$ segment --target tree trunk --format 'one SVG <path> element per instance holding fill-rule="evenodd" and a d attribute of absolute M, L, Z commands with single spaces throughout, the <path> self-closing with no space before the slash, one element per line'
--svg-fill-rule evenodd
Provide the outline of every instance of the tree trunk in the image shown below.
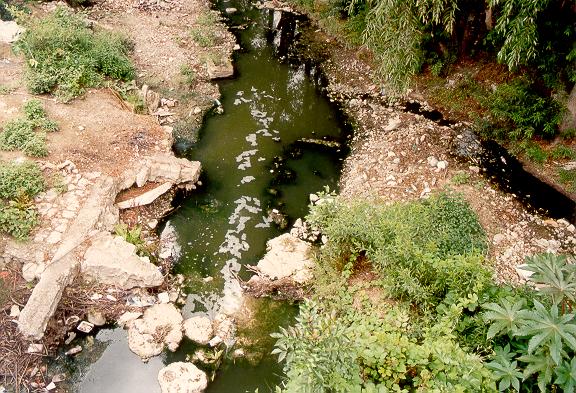
<path fill-rule="evenodd" d="M 564 131 L 572 129 L 576 129 L 576 83 L 572 89 L 566 104 L 566 109 L 567 109 L 560 127 L 560 131 Z"/>

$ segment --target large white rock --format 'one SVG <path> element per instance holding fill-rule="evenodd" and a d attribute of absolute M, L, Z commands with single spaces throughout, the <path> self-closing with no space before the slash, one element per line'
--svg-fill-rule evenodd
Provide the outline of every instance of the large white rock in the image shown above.
<path fill-rule="evenodd" d="M 201 393 L 206 389 L 208 382 L 206 374 L 191 363 L 179 362 L 175 362 L 160 370 L 158 377 L 158 381 L 161 387 L 161 393 Z"/>
<path fill-rule="evenodd" d="M 25 29 L 17 24 L 16 22 L 12 21 L 0 21 L 0 42 L 9 44 L 13 42 L 17 41 L 21 33 L 23 33 Z"/>
<path fill-rule="evenodd" d="M 142 318 L 129 323 L 128 336 L 128 341 L 129 347 L 132 351 L 143 359 L 148 359 L 161 353 L 166 345 L 171 352 L 176 350 L 183 337 L 182 330 L 182 326 L 183 318 L 179 310 L 172 304 L 157 304 L 147 309 Z"/>
<path fill-rule="evenodd" d="M 84 260 L 81 265 L 82 274 L 104 284 L 114 285 L 126 289 L 137 287 L 153 287 L 161 285 L 163 281 L 163 276 L 156 266 L 149 262 L 148 257 L 139 257 L 136 253 L 136 246 L 125 241 L 122 237 L 114 236 L 108 233 L 103 233 L 94 239 L 84 256 Z"/>
<path fill-rule="evenodd" d="M 311 278 L 311 269 L 314 264 L 309 255 L 311 246 L 310 244 L 295 237 L 288 233 L 272 239 L 267 242 L 268 253 L 258 262 L 257 267 L 262 276 L 266 277 L 273 280 L 291 277 L 296 283 L 303 283 Z"/>
<path fill-rule="evenodd" d="M 186 337 L 198 344 L 203 345 L 207 345 L 213 336 L 213 332 L 212 321 L 206 316 L 199 315 L 187 319 L 184 323 L 184 330 Z"/>

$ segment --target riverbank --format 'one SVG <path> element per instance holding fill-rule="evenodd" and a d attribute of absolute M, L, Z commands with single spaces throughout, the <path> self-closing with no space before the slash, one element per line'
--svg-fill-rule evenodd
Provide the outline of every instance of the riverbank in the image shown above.
<path fill-rule="evenodd" d="M 170 278 L 169 271 L 174 257 L 168 243 L 163 245 L 156 232 L 159 220 L 172 208 L 170 202 L 178 188 L 188 192 L 194 188 L 200 173 L 200 164 L 174 158 L 172 151 L 174 138 L 185 137 L 200 125 L 204 114 L 216 104 L 220 93 L 211 79 L 230 76 L 233 71 L 230 60 L 235 40 L 206 2 L 152 2 L 104 1 L 84 10 L 89 25 L 100 30 L 122 32 L 133 44 L 132 58 L 138 75 L 135 82 L 91 89 L 69 103 L 61 103 L 49 95 L 37 96 L 29 94 L 25 86 L 25 60 L 12 52 L 9 43 L 0 42 L 0 87 L 0 124 L 4 125 L 22 115 L 23 104 L 37 98 L 50 120 L 57 124 L 58 130 L 47 136 L 47 156 L 40 159 L 24 158 L 20 151 L 0 151 L 0 161 L 34 161 L 39 165 L 46 185 L 44 191 L 34 198 L 34 208 L 38 213 L 38 224 L 23 242 L 0 234 L 0 268 L 2 273 L 0 371 L 5 388 L 51 389 L 61 381 L 47 374 L 43 359 L 54 354 L 57 347 L 70 342 L 78 335 L 77 324 L 82 321 L 86 331 L 114 322 L 126 312 L 142 312 L 146 305 L 178 301 L 182 279 Z M 117 237 L 111 244 L 112 234 L 123 234 L 117 225 L 122 221 L 130 223 L 126 237 L 134 227 L 141 228 L 142 235 L 131 241 L 139 241 L 149 256 L 143 257 L 135 246 Z M 99 252 L 116 252 L 123 258 L 121 267 L 105 266 L 107 256 L 94 257 L 91 263 L 83 257 Z M 32 7 L 32 17 L 43 17 L 58 7 L 69 8 L 65 3 L 43 3 Z M 208 48 L 191 38 L 190 26 L 194 26 L 215 40 Z M 148 261 L 159 258 L 159 268 Z M 112 251 L 117 243 L 123 250 Z M 127 96 L 133 97 L 135 101 L 124 101 Z M 118 195 L 125 188 L 130 192 Z"/>
<path fill-rule="evenodd" d="M 516 268 L 524 263 L 525 257 L 542 252 L 576 254 L 576 234 L 572 216 L 549 218 L 545 212 L 539 211 L 489 179 L 490 168 L 484 167 L 473 150 L 480 149 L 478 139 L 471 136 L 472 125 L 464 121 L 449 122 L 424 101 L 425 97 L 416 93 L 409 94 L 406 102 L 390 100 L 372 79 L 374 72 L 365 48 L 353 46 L 339 38 L 312 27 L 303 35 L 319 50 L 323 50 L 325 60 L 318 64 L 327 77 L 327 89 L 329 97 L 342 105 L 344 111 L 355 126 L 351 153 L 346 160 L 340 186 L 340 194 L 348 199 L 366 198 L 385 203 L 420 199 L 448 188 L 460 192 L 478 215 L 490 241 L 489 256 L 494 262 L 495 274 L 499 282 L 519 283 L 525 280 L 525 272 Z M 424 109 L 414 113 L 406 109 L 411 102 Z M 467 157 L 458 149 L 471 150 Z M 431 112 L 434 116 L 428 116 L 423 112 Z"/>

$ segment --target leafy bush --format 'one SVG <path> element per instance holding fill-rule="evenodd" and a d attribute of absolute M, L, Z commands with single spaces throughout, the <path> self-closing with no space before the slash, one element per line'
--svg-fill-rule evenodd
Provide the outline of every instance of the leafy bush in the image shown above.
<path fill-rule="evenodd" d="M 130 46 L 126 38 L 120 35 L 102 31 L 92 31 L 80 17 L 63 8 L 57 8 L 55 12 L 27 26 L 27 30 L 14 47 L 27 58 L 27 69 L 26 74 L 28 87 L 30 91 L 37 94 L 46 93 L 53 93 L 64 102 L 84 93 L 85 88 L 96 86 L 107 76 L 115 79 L 128 80 L 134 77 L 135 72 L 128 55 Z"/>
<path fill-rule="evenodd" d="M 295 326 L 272 335 L 278 339 L 274 353 L 279 354 L 279 361 L 285 360 L 286 383 L 284 387 L 286 392 L 345 392 L 432 391 L 461 392 L 467 391 L 490 392 L 496 389 L 490 373 L 479 356 L 469 353 L 458 345 L 454 338 L 454 322 L 459 318 L 463 305 L 453 305 L 446 314 L 440 316 L 438 322 L 419 331 L 411 323 L 408 309 L 398 306 L 389 306 L 384 314 L 368 307 L 358 311 L 349 303 L 346 313 L 339 315 L 328 301 L 320 305 L 313 301 L 306 301 L 301 308 L 301 313 Z"/>
<path fill-rule="evenodd" d="M 360 385 L 360 368 L 356 360 L 355 344 L 347 334 L 348 330 L 335 314 L 321 308 L 310 300 L 301 306 L 299 315 L 296 319 L 296 325 L 287 329 L 281 328 L 281 333 L 271 334 L 278 339 L 276 347 L 272 353 L 279 355 L 279 362 L 286 360 L 285 370 L 287 378 L 286 392 L 302 391 L 309 392 L 323 392 L 327 391 L 342 392 L 351 391 L 352 387 Z"/>
<path fill-rule="evenodd" d="M 576 316 L 572 311 L 576 303 L 576 265 L 569 263 L 566 257 L 550 254 L 543 254 L 527 259 L 526 270 L 533 272 L 529 280 L 540 286 L 539 299 L 535 299 L 530 303 L 524 298 L 504 299 L 497 303 L 489 303 L 484 306 L 486 310 L 484 317 L 489 324 L 488 338 L 502 336 L 505 346 L 497 348 L 492 360 L 488 365 L 493 370 L 499 381 L 499 390 L 504 390 L 511 386 L 518 391 L 533 391 L 534 384 L 542 391 L 555 391 L 559 388 L 566 392 L 573 391 L 576 386 L 576 364 L 574 360 L 576 353 Z M 520 380 L 524 381 L 520 387 Z"/>
<path fill-rule="evenodd" d="M 503 128 L 508 130 L 506 137 L 514 140 L 529 139 L 535 136 L 551 137 L 556 134 L 558 125 L 561 119 L 561 107 L 554 99 L 537 94 L 528 82 L 522 80 L 518 80 L 511 83 L 499 85 L 494 93 L 488 98 L 487 105 L 496 122 L 497 128 Z"/>
<path fill-rule="evenodd" d="M 24 199 L 24 201 L 10 201 L 5 204 L 0 201 L 0 231 L 7 233 L 18 239 L 26 239 L 31 231 L 38 223 L 38 214 L 36 210 L 30 202 Z"/>
<path fill-rule="evenodd" d="M 0 163 L 0 198 L 5 199 L 15 199 L 23 195 L 32 198 L 37 194 L 44 190 L 45 185 L 41 169 L 33 162 L 27 161 L 21 164 L 15 163 Z"/>
<path fill-rule="evenodd" d="M 393 296 L 399 298 L 408 298 L 418 304 L 433 306 L 439 304 L 449 291 L 464 296 L 475 288 L 480 288 L 490 282 L 490 272 L 483 265 L 487 247 L 484 233 L 473 212 L 460 197 L 449 194 L 440 194 L 427 200 L 410 203 L 401 203 L 390 206 L 377 206 L 363 202 L 346 204 L 337 199 L 313 207 L 307 221 L 316 226 L 331 239 L 322 252 L 327 259 L 338 260 L 345 264 L 364 254 L 381 273 Z"/>

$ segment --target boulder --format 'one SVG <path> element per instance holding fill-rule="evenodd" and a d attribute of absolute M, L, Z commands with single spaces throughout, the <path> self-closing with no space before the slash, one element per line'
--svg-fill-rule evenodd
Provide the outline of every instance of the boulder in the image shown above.
<path fill-rule="evenodd" d="M 264 257 L 257 263 L 257 269 L 261 276 L 273 280 L 287 278 L 291 278 L 298 283 L 303 283 L 307 281 L 311 278 L 311 268 L 315 263 L 309 258 L 310 244 L 295 237 L 287 233 L 268 241 L 267 246 L 268 251 Z"/>
<path fill-rule="evenodd" d="M 163 281 L 163 276 L 156 266 L 149 262 L 148 257 L 139 257 L 136 253 L 136 246 L 127 242 L 121 237 L 112 235 L 108 233 L 101 233 L 100 236 L 96 237 L 84 255 L 84 260 L 81 265 L 82 273 L 100 283 L 117 286 L 126 289 L 137 287 L 155 287 L 161 285 Z"/>
<path fill-rule="evenodd" d="M 232 77 L 234 74 L 234 69 L 232 64 L 230 60 L 226 59 L 222 64 L 217 65 L 211 60 L 206 60 L 206 65 L 209 78 L 212 80 Z"/>
<path fill-rule="evenodd" d="M 203 345 L 207 345 L 213 336 L 213 330 L 212 321 L 206 316 L 199 315 L 187 319 L 184 323 L 184 330 L 186 337 L 198 344 Z"/>
<path fill-rule="evenodd" d="M 17 24 L 16 22 L 12 21 L 0 21 L 0 43 L 4 43 L 9 44 L 17 41 L 21 33 L 23 33 L 25 29 Z"/>
<path fill-rule="evenodd" d="M 179 310 L 172 304 L 157 304 L 147 309 L 142 318 L 129 323 L 128 336 L 128 340 L 129 348 L 136 354 L 145 360 L 160 354 L 166 345 L 170 351 L 175 351 L 183 337 L 182 330 L 182 325 L 183 319 Z"/>
<path fill-rule="evenodd" d="M 206 374 L 191 363 L 181 362 L 175 362 L 161 369 L 158 375 L 158 381 L 161 387 L 161 393 L 198 393 L 202 392 L 206 389 L 208 382 Z"/>

